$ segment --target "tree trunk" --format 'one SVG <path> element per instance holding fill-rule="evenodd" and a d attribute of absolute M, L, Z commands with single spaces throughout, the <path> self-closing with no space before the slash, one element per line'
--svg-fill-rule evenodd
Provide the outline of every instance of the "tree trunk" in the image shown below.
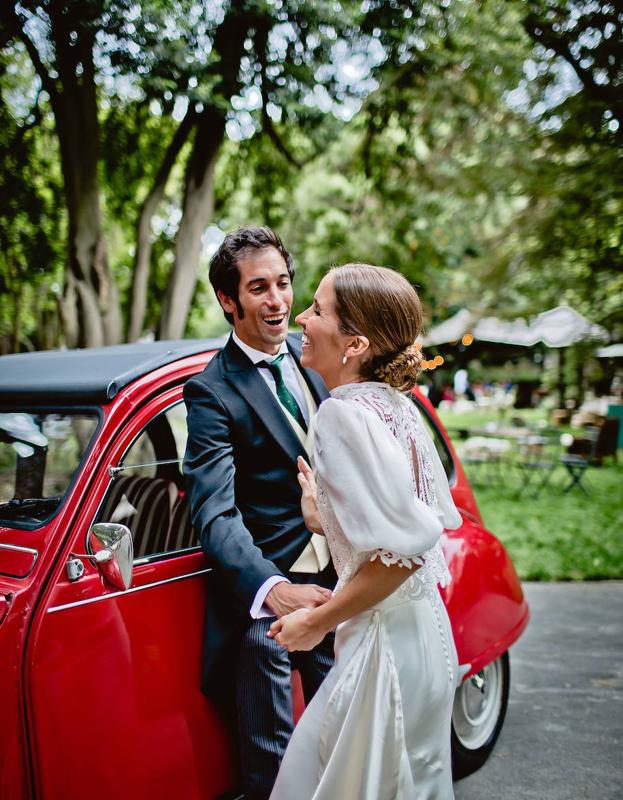
<path fill-rule="evenodd" d="M 577 398 L 577 403 L 578 407 L 581 407 L 584 401 L 585 396 L 584 383 L 584 361 L 582 358 L 578 358 L 576 365 Z"/>
<path fill-rule="evenodd" d="M 559 399 L 559 408 L 565 408 L 566 394 L 565 356 L 565 348 L 562 347 L 558 349 L 558 365 L 557 388 Z"/>
<path fill-rule="evenodd" d="M 196 119 L 194 108 L 190 108 L 178 128 L 166 152 L 151 189 L 141 207 L 137 224 L 136 241 L 136 252 L 133 273 L 132 298 L 127 340 L 131 342 L 139 338 L 143 330 L 147 300 L 147 291 L 152 247 L 151 226 L 152 219 L 164 195 L 168 178 L 182 147 L 188 138 Z"/>
<path fill-rule="evenodd" d="M 12 301 L 13 309 L 11 331 L 7 338 L 8 346 L 7 353 L 18 353 L 20 350 L 20 333 L 22 298 L 22 285 L 19 278 L 18 270 L 14 266 L 13 259 L 9 251 L 6 258 L 7 274 L 6 286 L 8 295 Z"/>
<path fill-rule="evenodd" d="M 218 57 L 219 78 L 214 85 L 212 103 L 207 105 L 198 118 L 193 151 L 187 168 L 182 220 L 176 238 L 174 267 L 162 308 L 158 334 L 159 339 L 178 338 L 183 336 L 196 284 L 201 248 L 201 238 L 212 217 L 213 207 L 213 177 L 218 152 L 225 135 L 226 111 L 230 107 L 231 97 L 240 90 L 240 64 L 244 50 L 244 44 L 251 27 L 257 25 L 261 17 L 254 17 L 244 1 L 236 0 L 230 5 L 226 16 L 216 32 L 213 48 Z"/>
<path fill-rule="evenodd" d="M 83 17 L 68 13 L 65 3 L 50 3 L 45 8 L 50 20 L 50 37 L 54 52 L 53 72 L 47 69 L 35 44 L 24 29 L 23 20 L 13 13 L 13 23 L 28 52 L 50 98 L 59 142 L 68 218 L 67 274 L 64 295 L 60 301 L 65 340 L 68 346 L 93 346 L 118 342 L 121 338 L 121 318 L 118 291 L 109 268 L 101 218 L 98 166 L 99 156 L 99 126 L 93 55 L 96 25 L 91 17 L 97 13 L 97 5 L 82 7 Z"/>
<path fill-rule="evenodd" d="M 213 187 L 214 170 L 219 149 L 225 134 L 225 118 L 220 111 L 211 107 L 202 112 L 197 128 L 193 151 L 187 168 L 183 213 L 175 242 L 175 262 L 161 312 L 158 339 L 177 339 L 183 336 L 196 284 L 200 257 L 202 236 L 212 217 L 214 196 Z"/>
<path fill-rule="evenodd" d="M 58 309 L 50 306 L 49 302 L 50 288 L 48 280 L 41 283 L 37 290 L 35 298 L 35 310 L 36 334 L 35 332 L 36 349 L 47 350 L 52 349 L 58 345 Z"/>
<path fill-rule="evenodd" d="M 13 296 L 13 304 L 14 308 L 13 313 L 12 338 L 12 348 L 11 352 L 16 353 L 20 352 L 20 340 L 21 306 L 22 306 L 21 299 L 21 290 L 18 286 Z"/>
<path fill-rule="evenodd" d="M 72 25 L 59 10 L 51 14 L 51 31 L 55 46 L 57 68 L 62 90 L 53 96 L 52 101 L 60 147 L 68 214 L 68 272 L 63 304 L 75 301 L 76 326 L 66 331 L 67 345 L 72 346 L 94 346 L 117 343 L 121 340 L 121 317 L 118 291 L 109 267 L 102 225 L 98 168 L 100 135 L 93 58 L 94 35 L 91 28 Z M 78 38 L 75 46 L 70 44 L 70 28 L 77 30 Z"/>

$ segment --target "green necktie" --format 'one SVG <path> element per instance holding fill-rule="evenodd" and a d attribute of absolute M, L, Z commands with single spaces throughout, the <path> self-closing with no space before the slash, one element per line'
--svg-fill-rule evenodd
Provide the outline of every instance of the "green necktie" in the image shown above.
<path fill-rule="evenodd" d="M 271 373 L 276 383 L 277 396 L 283 405 L 296 420 L 303 429 L 307 432 L 307 427 L 306 423 L 296 399 L 285 383 L 281 370 L 281 363 L 287 354 L 282 353 L 273 360 L 261 362 L 261 365 L 267 367 Z"/>

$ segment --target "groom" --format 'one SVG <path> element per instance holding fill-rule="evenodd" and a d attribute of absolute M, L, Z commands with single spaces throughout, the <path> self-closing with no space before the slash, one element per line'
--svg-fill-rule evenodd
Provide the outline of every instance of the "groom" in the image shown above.
<path fill-rule="evenodd" d="M 324 538 L 307 531 L 301 513 L 296 461 L 298 454 L 307 458 L 311 448 L 310 421 L 327 392 L 318 375 L 301 367 L 299 341 L 287 335 L 292 299 L 293 260 L 271 228 L 249 227 L 228 235 L 210 262 L 210 281 L 233 332 L 227 343 L 200 375 L 188 380 L 183 391 L 188 411 L 188 443 L 184 461 L 193 523 L 212 568 L 204 647 L 203 689 L 208 695 L 222 699 L 226 685 L 233 676 L 241 764 L 245 798 L 267 799 L 293 727 L 290 685 L 291 666 L 300 670 L 306 702 L 310 700 L 333 662 L 333 641 L 328 637 L 314 651 L 290 655 L 266 635 L 273 620 L 296 609 L 320 605 L 329 598 L 336 579 Z"/>

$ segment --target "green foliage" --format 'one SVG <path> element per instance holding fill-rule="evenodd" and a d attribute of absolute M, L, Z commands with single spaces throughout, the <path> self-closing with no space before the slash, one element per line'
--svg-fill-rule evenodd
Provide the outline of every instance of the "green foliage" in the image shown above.
<path fill-rule="evenodd" d="M 34 349 L 54 346 L 57 321 L 53 284 L 60 280 L 62 265 L 62 239 L 64 232 L 58 156 L 50 123 L 39 107 L 39 98 L 35 93 L 33 108 L 21 108 L 22 118 L 16 118 L 10 104 L 17 97 L 25 97 L 30 93 L 33 77 L 24 53 L 19 47 L 0 60 L 0 159 L 3 166 L 0 176 L 0 294 L 6 298 L 0 305 L 0 352 L 10 352 L 23 348 Z"/>
<path fill-rule="evenodd" d="M 526 121 L 506 106 L 503 94 L 517 83 L 529 47 L 516 13 L 503 13 L 498 3 L 485 4 L 477 10 L 470 4 L 456 3 L 444 13 L 434 5 L 403 21 L 400 48 L 397 29 L 392 31 L 386 57 L 375 72 L 381 85 L 352 121 L 333 134 L 333 144 L 296 176 L 296 186 L 278 170 L 274 174 L 261 165 L 266 188 L 249 178 L 245 197 L 238 195 L 237 214 L 225 218 L 236 225 L 254 209 L 263 209 L 262 198 L 268 196 L 272 220 L 280 220 L 274 203 L 287 189 L 281 230 L 298 263 L 297 308 L 305 306 L 318 279 L 331 264 L 358 260 L 394 266 L 416 283 L 426 304 L 442 318 L 461 296 L 461 285 L 451 292 L 460 268 L 488 250 L 501 226 L 511 215 L 515 188 L 505 180 L 521 154 L 511 136 L 525 135 Z M 376 16 L 387 10 L 378 6 Z"/>
<path fill-rule="evenodd" d="M 623 476 L 623 464 L 610 461 L 603 466 L 589 468 L 582 480 L 590 494 L 586 495 L 576 488 L 566 493 L 562 491 L 569 481 L 566 471 L 560 463 L 553 472 L 550 486 L 534 500 L 521 490 L 524 480 L 511 461 L 501 464 L 494 480 L 486 481 L 479 467 L 466 468 L 485 524 L 508 549 L 521 580 L 595 580 L 623 578 L 623 541 L 620 532 L 623 515 L 623 496 L 619 490 Z M 443 412 L 441 416 L 450 434 L 461 428 L 479 428 L 496 419 L 495 412 L 479 409 L 461 414 Z M 546 420 L 541 410 L 523 410 L 519 413 L 526 423 L 533 425 Z M 457 438 L 454 443 L 459 450 L 462 442 Z"/>
<path fill-rule="evenodd" d="M 623 75 L 620 54 L 623 49 L 623 12 L 612 3 L 543 2 L 518 3 L 526 29 L 535 44 L 529 68 L 532 79 L 519 85 L 525 97 L 525 113 L 534 121 L 528 142 L 530 161 L 517 174 L 525 204 L 506 226 L 505 240 L 473 281 L 474 292 L 487 280 L 490 295 L 514 311 L 530 313 L 565 302 L 595 322 L 601 323 L 617 337 L 623 334 L 623 119 Z"/>
<path fill-rule="evenodd" d="M 616 332 L 623 306 L 622 14 L 614 4 L 561 1 L 447 0 L 423 4 L 412 0 L 301 3 L 297 0 L 233 0 L 220 4 L 156 0 L 44 4 L 30 0 L 1 11 L 3 68 L 0 74 L 0 143 L 6 166 L 2 177 L 0 278 L 12 301 L 0 311 L 1 334 L 21 347 L 44 341 L 31 310 L 16 316 L 15 297 L 26 310 L 35 286 L 63 282 L 65 231 L 58 149 L 53 139 L 49 100 L 16 38 L 11 8 L 26 16 L 38 13 L 35 42 L 48 66 L 55 60 L 45 16 L 64 8 L 63 34 L 71 39 L 73 29 L 96 36 L 96 78 L 101 138 L 99 149 L 108 257 L 121 292 L 124 315 L 129 316 L 137 219 L 185 111 L 212 108 L 226 117 L 228 135 L 216 164 L 214 222 L 225 231 L 246 223 L 268 223 L 281 232 L 297 263 L 297 310 L 307 305 L 320 276 L 331 264 L 359 260 L 394 266 L 420 287 L 429 322 L 448 317 L 460 305 L 505 317 L 533 313 L 563 302 Z M 162 201 L 152 220 L 152 249 L 145 328 L 155 330 L 173 264 L 176 232 L 184 204 L 186 168 L 194 143 L 192 131 L 176 157 Z M 188 331 L 221 330 L 221 316 L 206 285 L 206 253 L 202 254 Z M 232 35 L 244 33 L 243 59 L 232 60 Z M 13 264 L 25 276 L 17 289 Z M 75 78 L 85 67 L 76 56 Z"/>
<path fill-rule="evenodd" d="M 498 536 L 510 553 L 520 577 L 525 580 L 610 580 L 623 578 L 623 541 L 620 534 L 621 522 L 623 518 L 623 501 L 619 490 L 623 476 L 623 467 L 619 464 L 590 468 L 583 481 L 589 492 L 588 497 L 576 489 L 565 494 L 562 489 L 568 479 L 563 467 L 559 466 L 554 474 L 551 488 L 543 492 L 536 501 L 526 502 L 525 498 L 518 495 L 520 478 L 505 470 L 504 479 L 496 486 L 476 487 L 476 497 L 486 525 Z"/>

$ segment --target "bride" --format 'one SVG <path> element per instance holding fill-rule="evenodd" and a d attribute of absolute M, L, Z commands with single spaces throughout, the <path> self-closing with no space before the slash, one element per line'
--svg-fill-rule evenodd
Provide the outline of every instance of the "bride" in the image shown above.
<path fill-rule="evenodd" d="M 325 534 L 340 579 L 331 599 L 319 608 L 297 610 L 273 623 L 269 635 L 290 651 L 311 649 L 336 627 L 335 664 L 300 720 L 282 763 L 270 800 L 443 800 L 453 797 L 450 756 L 450 725 L 452 702 L 458 678 L 458 664 L 449 620 L 437 587 L 451 580 L 438 541 L 444 528 L 456 528 L 462 523 L 452 500 L 441 461 L 413 403 L 404 393 L 414 385 L 421 359 L 415 341 L 421 330 L 422 313 L 418 295 L 405 278 L 388 268 L 351 264 L 331 270 L 320 282 L 312 306 L 296 318 L 304 330 L 302 364 L 319 372 L 333 395 L 319 409 L 315 424 L 315 475 L 301 458 L 299 463 L 305 519 L 308 529 Z"/>

